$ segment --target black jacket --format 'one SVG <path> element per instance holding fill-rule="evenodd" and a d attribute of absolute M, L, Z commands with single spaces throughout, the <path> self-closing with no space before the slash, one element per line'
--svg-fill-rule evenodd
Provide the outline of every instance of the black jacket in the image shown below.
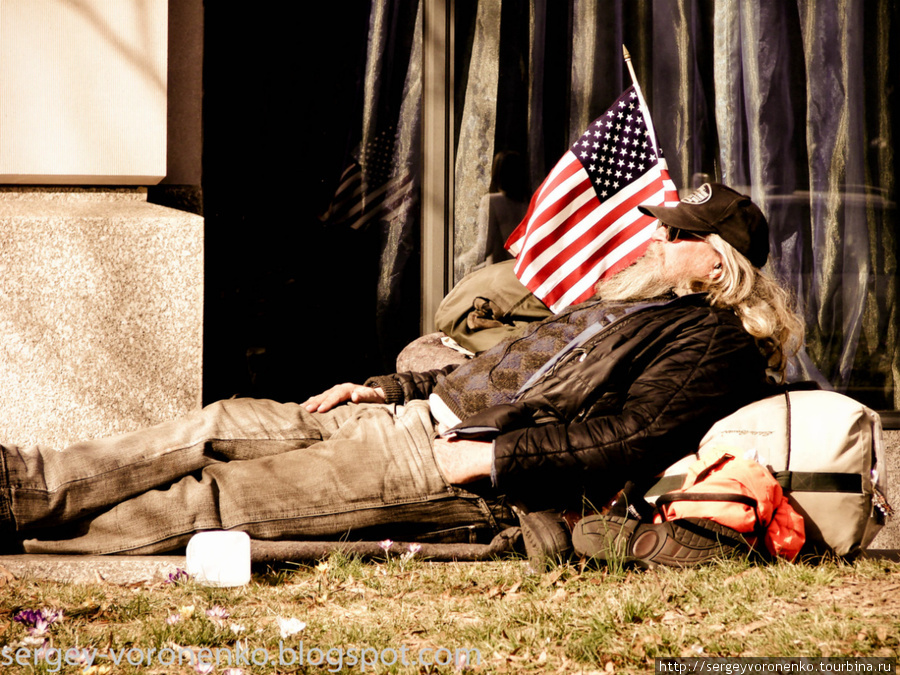
<path fill-rule="evenodd" d="M 457 428 L 461 435 L 494 439 L 494 479 L 498 488 L 521 499 L 531 507 L 558 506 L 562 502 L 580 503 L 582 497 L 605 501 L 628 480 L 648 483 L 669 465 L 695 449 L 704 434 L 714 422 L 746 404 L 770 393 L 765 377 L 766 364 L 755 343 L 732 311 L 709 307 L 701 294 L 678 298 L 661 306 L 647 308 L 617 320 L 549 372 L 516 402 L 492 407 L 466 419 Z M 393 375 L 406 399 L 426 397 L 447 370 Z"/>

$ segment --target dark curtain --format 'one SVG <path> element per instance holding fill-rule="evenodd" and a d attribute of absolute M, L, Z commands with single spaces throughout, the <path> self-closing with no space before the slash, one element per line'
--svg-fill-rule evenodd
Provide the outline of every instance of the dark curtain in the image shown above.
<path fill-rule="evenodd" d="M 269 12 L 238 11 L 230 3 L 206 2 L 204 7 L 203 146 L 202 184 L 205 236 L 204 402 L 244 395 L 288 401 L 302 400 L 330 385 L 374 371 L 373 340 L 360 341 L 360 336 L 373 336 L 376 263 L 370 253 L 378 247 L 376 232 L 325 226 L 319 219 L 334 192 L 348 148 L 359 141 L 347 137 L 347 129 L 357 129 L 370 14 L 367 2 L 321 3 L 305 8 L 303 22 L 275 21 Z"/>
<path fill-rule="evenodd" d="M 629 48 L 676 185 L 684 192 L 707 180 L 718 180 L 750 193 L 770 219 L 772 253 L 767 269 L 792 291 L 807 322 L 807 351 L 798 359 L 796 376 L 821 380 L 880 409 L 900 407 L 898 329 L 898 285 L 893 133 L 897 120 L 896 65 L 889 39 L 897 20 L 897 2 L 890 0 L 786 0 L 604 0 L 458 2 L 469 35 L 456 41 L 468 49 L 458 81 L 457 114 L 461 116 L 456 151 L 455 254 L 457 279 L 479 263 L 485 243 L 476 221 L 478 202 L 489 186 L 491 157 L 500 149 L 517 149 L 528 154 L 535 187 L 569 144 L 629 83 L 620 48 L 624 42 Z"/>
<path fill-rule="evenodd" d="M 720 173 L 724 181 L 747 186 L 768 215 L 772 229 L 771 271 L 793 290 L 807 321 L 807 352 L 829 382 L 879 408 L 898 408 L 900 392 L 894 385 L 898 372 L 897 325 L 897 250 L 892 133 L 897 114 L 892 111 L 894 62 L 888 56 L 888 34 L 896 18 L 896 3 L 876 2 L 804 2 L 726 3 L 715 12 L 717 83 L 732 94 L 718 102 L 716 119 L 720 135 Z M 741 108 L 727 106 L 742 94 Z"/>
<path fill-rule="evenodd" d="M 585 127 L 631 83 L 620 48 L 627 44 L 675 184 L 684 192 L 707 180 L 719 180 L 749 193 L 770 219 L 772 253 L 767 267 L 794 295 L 807 323 L 807 349 L 797 362 L 795 377 L 815 378 L 882 410 L 900 405 L 897 299 L 898 285 L 893 133 L 897 121 L 896 62 L 889 40 L 897 21 L 897 0 L 530 0 L 455 0 L 456 33 L 455 78 L 454 276 L 456 280 L 483 261 L 486 237 L 477 220 L 479 202 L 490 189 L 492 159 L 500 151 L 513 150 L 527 157 L 532 190 Z M 422 0 L 373 0 L 370 10 L 364 76 L 360 79 L 362 111 L 346 161 L 359 160 L 366 146 L 387 135 L 391 141 L 382 175 L 368 185 L 396 191 L 399 201 L 365 226 L 378 233 L 377 338 L 385 368 L 418 328 L 419 177 L 421 172 Z"/>
<path fill-rule="evenodd" d="M 386 370 L 392 370 L 394 355 L 418 332 L 419 280 L 420 184 L 421 172 L 422 68 L 422 1 L 374 1 L 371 14 L 365 85 L 365 100 L 362 145 L 376 144 L 379 134 L 392 135 L 392 144 L 385 149 L 388 168 L 385 199 L 376 223 L 381 243 L 376 302 L 376 325 Z"/>
<path fill-rule="evenodd" d="M 343 129 L 347 140 L 341 146 L 332 148 L 331 156 L 340 158 L 339 167 L 326 178 L 327 192 L 331 200 L 318 216 L 329 232 L 354 230 L 361 233 L 368 247 L 367 255 L 378 265 L 374 283 L 366 276 L 360 276 L 360 293 L 370 284 L 374 285 L 374 332 L 355 336 L 361 350 L 370 347 L 377 355 L 377 371 L 391 371 L 398 351 L 419 334 L 419 260 L 420 226 L 422 83 L 422 4 L 420 0 L 372 0 L 368 10 L 368 26 L 365 51 L 360 61 L 361 76 L 358 80 L 353 122 Z M 352 317 L 342 316 L 341 330 L 352 323 Z"/>

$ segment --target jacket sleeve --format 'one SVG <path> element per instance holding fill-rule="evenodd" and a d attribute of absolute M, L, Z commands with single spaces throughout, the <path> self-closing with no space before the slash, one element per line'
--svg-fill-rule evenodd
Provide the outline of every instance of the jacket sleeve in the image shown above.
<path fill-rule="evenodd" d="M 459 364 L 452 364 L 440 369 L 418 372 L 408 372 L 372 377 L 365 381 L 365 386 L 380 387 L 385 391 L 385 403 L 405 403 L 411 400 L 428 398 L 439 380 L 456 368 Z"/>
<path fill-rule="evenodd" d="M 760 395 L 765 373 L 760 354 L 751 336 L 736 322 L 718 320 L 693 326 L 662 347 L 630 382 L 620 411 L 576 422 L 554 422 L 512 430 L 497 437 L 495 441 L 494 475 L 497 487 L 514 490 L 521 479 L 538 474 L 550 479 L 574 480 L 582 484 L 589 479 L 585 472 L 601 472 L 605 480 L 623 484 L 638 472 L 643 476 L 655 475 L 696 447 L 705 432 L 717 420 Z"/>

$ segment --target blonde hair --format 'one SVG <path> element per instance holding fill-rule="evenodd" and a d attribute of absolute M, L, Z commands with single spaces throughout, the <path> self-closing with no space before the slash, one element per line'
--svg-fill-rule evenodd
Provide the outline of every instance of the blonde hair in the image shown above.
<path fill-rule="evenodd" d="M 801 348 L 805 329 L 803 321 L 794 310 L 791 295 L 773 279 L 760 271 L 717 234 L 710 234 L 704 238 L 721 256 L 723 268 L 720 276 L 704 285 L 711 305 L 733 309 L 738 316 L 744 327 L 755 339 L 768 364 L 770 377 L 776 381 L 783 381 L 789 358 Z"/>

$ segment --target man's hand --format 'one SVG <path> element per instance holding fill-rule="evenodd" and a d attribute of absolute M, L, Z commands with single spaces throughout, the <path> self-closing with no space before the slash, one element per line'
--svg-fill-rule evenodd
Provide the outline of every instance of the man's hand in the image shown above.
<path fill-rule="evenodd" d="M 490 476 L 493 462 L 493 451 L 492 442 L 464 440 L 455 440 L 437 437 L 434 441 L 434 456 L 439 469 L 447 480 L 453 484 L 464 484 Z"/>
<path fill-rule="evenodd" d="M 380 387 L 373 388 L 347 382 L 336 385 L 318 395 L 311 397 L 301 404 L 305 407 L 308 412 L 325 412 L 344 402 L 349 401 L 356 403 L 385 403 L 384 392 Z"/>

